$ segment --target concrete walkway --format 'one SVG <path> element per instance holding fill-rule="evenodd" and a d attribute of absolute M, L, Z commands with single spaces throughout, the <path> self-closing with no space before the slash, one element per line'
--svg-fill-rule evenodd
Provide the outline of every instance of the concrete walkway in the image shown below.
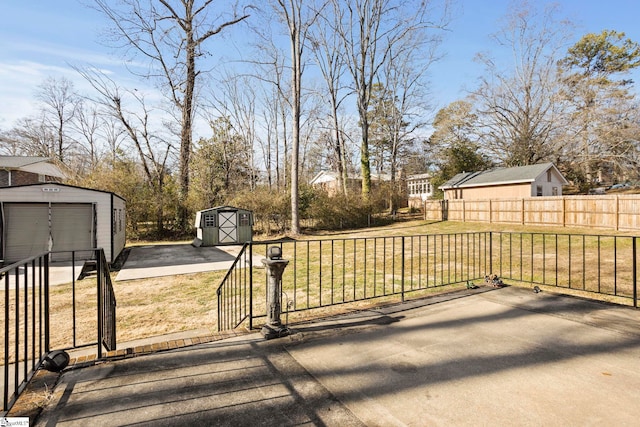
<path fill-rule="evenodd" d="M 142 356 L 103 361 L 84 368 L 65 370 L 35 426 L 142 425 L 290 426 L 295 425 L 341 426 L 515 425 L 530 426 L 603 425 L 638 425 L 640 421 L 640 311 L 547 293 L 535 294 L 529 290 L 510 287 L 501 289 L 483 288 L 292 326 L 292 336 L 266 341 L 257 333 Z"/>

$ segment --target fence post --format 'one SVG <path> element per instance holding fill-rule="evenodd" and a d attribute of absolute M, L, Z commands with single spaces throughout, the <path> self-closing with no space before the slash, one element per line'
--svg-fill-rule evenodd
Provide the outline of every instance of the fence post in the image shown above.
<path fill-rule="evenodd" d="M 633 255 L 632 267 L 633 277 L 632 281 L 633 283 L 633 300 L 634 308 L 638 308 L 637 299 L 637 241 L 638 237 L 633 237 L 632 251 Z"/>

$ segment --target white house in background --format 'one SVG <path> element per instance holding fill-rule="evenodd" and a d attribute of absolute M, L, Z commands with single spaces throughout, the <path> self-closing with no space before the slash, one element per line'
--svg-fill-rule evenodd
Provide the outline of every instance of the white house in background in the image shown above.
<path fill-rule="evenodd" d="M 432 175 L 426 174 L 417 174 L 397 177 L 397 180 L 405 185 L 404 192 L 407 196 L 406 201 L 409 207 L 422 208 L 423 202 L 433 196 L 433 187 L 430 181 Z M 316 188 L 320 188 L 332 195 L 339 193 L 337 172 L 329 171 L 321 171 L 310 181 L 310 185 Z M 361 181 L 359 176 L 354 177 L 350 176 L 347 183 L 348 188 L 355 191 L 360 191 Z M 390 175 L 384 174 L 380 175 L 372 174 L 372 183 L 390 181 Z"/>
<path fill-rule="evenodd" d="M 56 183 L 35 184 L 0 188 L 0 258 L 5 264 L 15 262 L 48 251 L 66 251 L 102 248 L 108 262 L 114 262 L 125 246 L 126 211 L 125 200 L 114 193 Z M 52 255 L 53 260 L 71 259 L 70 251 Z M 83 256 L 91 256 L 84 253 L 77 257 Z"/>
<path fill-rule="evenodd" d="M 338 172 L 322 170 L 318 173 L 311 179 L 310 184 L 312 187 L 321 189 L 325 191 L 330 194 L 336 194 L 338 191 Z"/>
<path fill-rule="evenodd" d="M 411 208 L 416 208 L 421 209 L 424 201 L 432 197 L 433 195 L 433 187 L 430 181 L 432 176 L 429 174 L 415 174 L 406 176 L 406 183 L 408 199 L 408 206 Z"/>
<path fill-rule="evenodd" d="M 552 162 L 533 165 L 507 168 L 500 168 L 477 172 L 461 172 L 438 188 L 443 190 L 445 200 L 460 199 L 466 200 L 518 198 L 550 196 L 562 196 L 562 186 L 569 183 Z"/>
<path fill-rule="evenodd" d="M 318 173 L 310 180 L 309 184 L 313 187 L 322 189 L 332 196 L 341 192 L 338 186 L 338 172 L 323 170 Z M 359 176 L 349 175 L 347 179 L 347 186 L 349 190 L 359 191 L 361 184 L 361 177 Z M 371 173 L 371 180 L 373 185 L 380 182 L 390 181 L 390 175 L 384 174 L 375 174 Z"/>

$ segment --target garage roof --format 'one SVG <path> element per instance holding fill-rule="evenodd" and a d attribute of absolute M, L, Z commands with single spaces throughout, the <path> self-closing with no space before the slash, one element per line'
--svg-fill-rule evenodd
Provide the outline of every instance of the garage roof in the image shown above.
<path fill-rule="evenodd" d="M 552 163 L 543 163 L 539 164 L 507 168 L 500 168 L 484 171 L 466 173 L 468 172 L 459 173 L 440 187 L 441 189 L 460 188 L 482 186 L 490 186 L 533 182 L 548 170 L 552 168 L 560 178 L 564 186 L 568 183 L 562 175 Z"/>

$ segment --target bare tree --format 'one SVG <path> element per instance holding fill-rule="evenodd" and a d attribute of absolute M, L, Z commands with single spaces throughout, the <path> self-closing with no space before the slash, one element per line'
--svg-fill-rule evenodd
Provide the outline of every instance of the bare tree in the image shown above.
<path fill-rule="evenodd" d="M 209 123 L 214 123 L 218 120 L 212 116 L 212 112 L 216 112 L 218 117 L 227 121 L 235 133 L 241 137 L 242 149 L 236 153 L 242 157 L 242 162 L 250 168 L 249 180 L 247 183 L 250 189 L 254 189 L 258 172 L 254 154 L 254 147 L 257 138 L 256 131 L 256 96 L 251 77 L 244 75 L 234 75 L 227 73 L 222 81 L 217 85 L 216 90 L 212 95 L 214 101 L 210 108 L 204 113 Z"/>
<path fill-rule="evenodd" d="M 3 151 L 8 154 L 13 155 L 21 155 L 38 156 L 56 158 L 55 151 L 55 142 L 56 136 L 54 130 L 47 121 L 44 114 L 41 113 L 36 116 L 19 119 L 13 128 L 1 135 L 2 141 Z"/>
<path fill-rule="evenodd" d="M 381 69 L 381 81 L 385 82 L 382 92 L 382 98 L 378 104 L 381 122 L 377 124 L 382 126 L 385 141 L 387 141 L 389 170 L 392 192 L 389 205 L 392 213 L 397 208 L 396 204 L 400 190 L 397 180 L 400 167 L 400 158 L 404 158 L 419 135 L 420 131 L 425 129 L 426 124 L 423 120 L 430 108 L 427 102 L 428 94 L 426 77 L 430 66 L 440 58 L 437 51 L 441 41 L 441 33 L 412 32 L 389 50 L 389 59 Z"/>
<path fill-rule="evenodd" d="M 374 0 L 332 0 L 334 13 L 342 18 L 335 29 L 341 40 L 347 68 L 352 80 L 352 89 L 355 95 L 361 133 L 360 155 L 362 182 L 362 194 L 367 199 L 371 190 L 371 178 L 369 144 L 369 134 L 370 120 L 368 116 L 372 87 L 380 77 L 380 70 L 392 57 L 394 48 L 409 38 L 416 37 L 416 33 L 420 33 L 430 30 L 438 30 L 445 27 L 448 18 L 446 1 L 438 12 L 432 3 L 426 1 Z"/>
<path fill-rule="evenodd" d="M 341 52 L 341 41 L 335 29 L 341 21 L 342 11 L 338 10 L 333 13 L 325 13 L 311 31 L 310 42 L 315 61 L 322 74 L 326 89 L 326 94 L 329 101 L 329 112 L 330 122 L 333 138 L 324 138 L 324 143 L 333 149 L 335 159 L 334 164 L 338 173 L 338 184 L 345 196 L 348 190 L 347 185 L 348 177 L 345 139 L 341 131 L 340 112 L 341 105 L 348 95 L 348 89 L 344 81 L 344 75 L 346 71 L 344 56 Z"/>
<path fill-rule="evenodd" d="M 65 155 L 71 144 L 71 140 L 67 137 L 66 128 L 69 123 L 74 117 L 79 99 L 70 80 L 62 78 L 49 77 L 40 85 L 35 97 L 43 103 L 43 116 L 46 123 L 55 131 L 55 141 L 56 145 L 55 154 L 57 158 L 60 162 L 64 163 L 65 159 Z"/>
<path fill-rule="evenodd" d="M 565 124 L 565 117 L 559 95 L 560 88 L 556 72 L 559 52 L 566 44 L 568 36 L 568 22 L 557 22 L 557 6 L 547 6 L 542 12 L 526 3 L 520 3 L 511 10 L 504 28 L 492 36 L 497 45 L 512 52 L 512 63 L 502 64 L 489 56 L 481 54 L 477 57 L 487 70 L 481 79 L 480 87 L 472 94 L 478 104 L 478 116 L 483 129 L 485 146 L 507 166 L 528 165 L 547 160 L 553 160 L 564 148 L 556 144 L 563 139 L 558 136 Z"/>
<path fill-rule="evenodd" d="M 92 103 L 81 103 L 78 107 L 75 119 L 72 124 L 77 134 L 77 141 L 79 146 L 85 151 L 89 158 L 89 168 L 92 169 L 98 164 L 100 135 L 99 133 L 102 122 L 97 106 Z"/>
<path fill-rule="evenodd" d="M 96 70 L 75 68 L 79 73 L 87 80 L 96 91 L 98 96 L 92 100 L 102 108 L 105 113 L 115 119 L 123 129 L 138 155 L 141 166 L 154 197 L 150 204 L 155 207 L 155 217 L 157 232 L 162 235 L 164 228 L 164 214 L 165 184 L 168 173 L 168 167 L 167 163 L 173 146 L 162 138 L 163 132 L 153 127 L 152 120 L 152 110 L 147 106 L 143 94 L 136 90 L 125 90 L 119 87 L 114 81 L 104 74 Z"/>
<path fill-rule="evenodd" d="M 123 8 L 119 9 L 107 0 L 95 0 L 96 7 L 108 17 L 114 26 L 114 34 L 118 40 L 123 40 L 129 52 L 150 62 L 150 69 L 144 76 L 150 78 L 157 78 L 168 91 L 168 97 L 179 111 L 180 135 L 179 177 L 180 188 L 178 205 L 178 228 L 185 231 L 189 223 L 189 213 L 187 207 L 187 200 L 189 188 L 189 166 L 192 147 L 193 122 L 196 102 L 196 82 L 201 72 L 197 66 L 197 60 L 203 53 L 205 42 L 225 29 L 246 19 L 250 15 L 233 11 L 229 18 L 220 13 L 214 20 L 211 15 L 216 12 L 213 0 L 146 0 L 122 0 Z"/>
<path fill-rule="evenodd" d="M 290 177 L 291 205 L 291 225 L 290 230 L 291 234 L 296 235 L 300 233 L 299 209 L 299 194 L 300 138 L 302 107 L 302 79 L 304 68 L 304 52 L 309 30 L 317 19 L 322 8 L 316 6 L 316 2 L 299 0 L 276 0 L 272 3 L 273 8 L 281 22 L 286 25 L 290 48 L 290 58 L 291 80 L 289 104 L 291 113 L 291 159 L 290 166 L 291 170 Z"/>

